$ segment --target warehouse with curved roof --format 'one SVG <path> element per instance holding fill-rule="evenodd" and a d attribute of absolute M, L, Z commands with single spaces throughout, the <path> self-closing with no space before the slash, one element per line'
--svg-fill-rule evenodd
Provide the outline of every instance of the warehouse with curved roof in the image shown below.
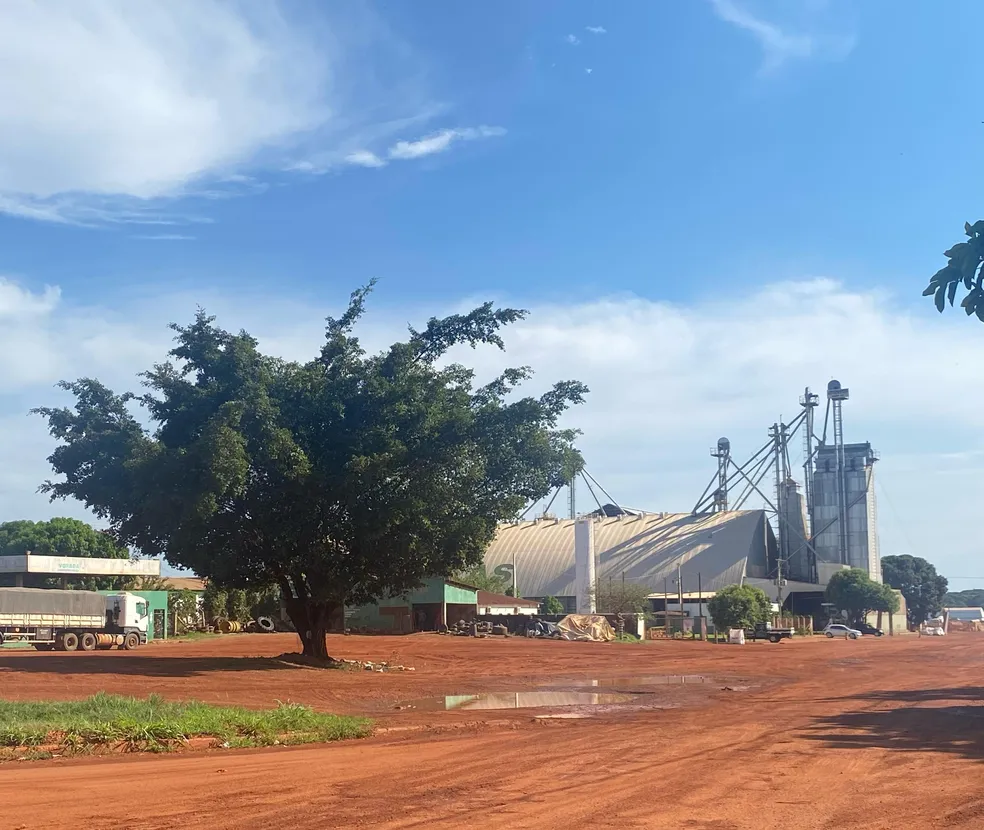
<path fill-rule="evenodd" d="M 596 580 L 623 580 L 648 586 L 654 594 L 662 594 L 667 583 L 673 595 L 679 591 L 675 581 L 679 572 L 684 594 L 710 593 L 727 585 L 768 578 L 777 557 L 777 540 L 764 510 L 746 510 L 695 515 L 689 514 L 648 513 L 593 517 Z M 486 570 L 508 575 L 514 566 L 520 595 L 527 598 L 558 597 L 570 605 L 575 599 L 575 519 L 540 518 L 535 520 L 501 525 L 485 557 Z"/>

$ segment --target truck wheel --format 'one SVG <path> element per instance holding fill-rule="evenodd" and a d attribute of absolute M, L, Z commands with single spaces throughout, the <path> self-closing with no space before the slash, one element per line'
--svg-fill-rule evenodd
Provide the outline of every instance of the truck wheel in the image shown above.
<path fill-rule="evenodd" d="M 132 650 L 136 648 L 140 645 L 140 638 L 136 633 L 132 632 L 125 635 L 123 646 L 125 650 Z"/>
<path fill-rule="evenodd" d="M 774 634 L 769 636 L 769 641 L 772 643 L 779 643 L 781 640 L 781 636 L 779 635 Z"/>
<path fill-rule="evenodd" d="M 80 642 L 81 651 L 91 651 L 95 650 L 97 643 L 95 635 L 90 632 L 86 632 L 81 635 Z"/>
<path fill-rule="evenodd" d="M 79 643 L 79 636 L 73 632 L 67 632 L 61 636 L 61 650 L 71 652 L 77 650 Z"/>

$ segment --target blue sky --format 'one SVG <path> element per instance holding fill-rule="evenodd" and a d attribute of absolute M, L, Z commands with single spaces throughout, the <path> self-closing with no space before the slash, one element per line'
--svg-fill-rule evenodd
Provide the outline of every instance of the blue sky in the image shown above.
<path fill-rule="evenodd" d="M 974 513 L 984 450 L 977 435 L 984 372 L 973 358 L 984 328 L 956 314 L 939 317 L 919 294 L 964 223 L 982 216 L 977 177 L 984 118 L 971 104 L 982 73 L 970 37 L 984 22 L 980 3 L 901 4 L 878 0 L 696 0 L 684 3 L 495 2 L 258 5 L 214 2 L 36 4 L 7 0 L 0 7 L 0 448 L 0 519 L 52 514 L 35 490 L 51 445 L 26 408 L 59 400 L 53 381 L 92 373 L 122 388 L 167 348 L 166 322 L 186 319 L 203 303 L 231 328 L 248 327 L 270 350 L 301 359 L 316 348 L 321 317 L 335 312 L 353 287 L 379 277 L 366 338 L 382 346 L 406 324 L 490 298 L 530 308 L 533 315 L 509 340 L 508 362 L 533 364 L 542 383 L 561 377 L 582 377 L 596 392 L 571 422 L 582 427 L 589 468 L 619 500 L 653 510 L 688 510 L 714 469 L 706 451 L 721 433 L 750 455 L 777 416 L 793 417 L 803 385 L 820 389 L 834 375 L 851 387 L 847 433 L 880 449 L 879 488 L 883 553 L 910 552 L 933 559 L 961 587 L 984 586 Z M 467 358 L 491 372 L 502 358 L 481 352 Z M 77 505 L 55 510 L 84 516 Z"/>

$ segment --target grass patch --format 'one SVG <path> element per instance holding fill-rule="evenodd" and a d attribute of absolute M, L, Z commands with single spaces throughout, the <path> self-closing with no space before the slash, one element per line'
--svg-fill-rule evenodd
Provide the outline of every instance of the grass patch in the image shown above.
<path fill-rule="evenodd" d="M 626 644 L 638 644 L 645 641 L 632 634 L 626 632 L 621 634 L 616 634 L 614 642 Z"/>
<path fill-rule="evenodd" d="M 75 753 L 91 751 L 96 748 L 109 748 L 121 751 L 167 751 L 195 738 L 209 738 L 230 746 L 259 746 L 321 742 L 364 737 L 371 733 L 371 723 L 368 719 L 319 713 L 299 704 L 279 703 L 276 709 L 256 711 L 237 707 L 215 706 L 199 702 L 169 702 L 156 695 L 140 699 L 101 693 L 80 701 L 60 702 L 18 702 L 0 701 L 0 747 L 57 747 L 66 752 Z"/>

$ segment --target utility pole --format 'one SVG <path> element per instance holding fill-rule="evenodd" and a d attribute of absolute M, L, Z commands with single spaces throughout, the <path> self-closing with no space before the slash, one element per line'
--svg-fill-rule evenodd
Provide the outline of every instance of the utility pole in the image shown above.
<path fill-rule="evenodd" d="M 781 618 L 782 612 L 783 601 L 782 594 L 782 589 L 785 583 L 782 574 L 782 558 L 778 559 L 777 577 L 775 583 L 777 586 L 777 603 L 779 607 L 779 614 Z"/>
<path fill-rule="evenodd" d="M 683 587 L 682 579 L 681 566 L 678 562 L 677 569 L 677 580 L 678 594 L 681 616 L 681 618 L 684 614 Z"/>
<path fill-rule="evenodd" d="M 669 633 L 668 599 L 668 579 L 664 577 L 664 633 L 668 635 Z"/>

